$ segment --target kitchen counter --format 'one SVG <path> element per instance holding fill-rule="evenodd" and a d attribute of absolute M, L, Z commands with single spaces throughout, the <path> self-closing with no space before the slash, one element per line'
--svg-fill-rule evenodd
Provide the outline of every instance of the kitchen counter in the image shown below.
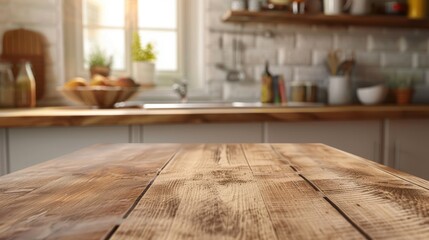
<path fill-rule="evenodd" d="M 181 109 L 110 109 L 104 110 L 75 107 L 50 107 L 30 109 L 22 109 L 0 110 L 0 127 L 25 127 L 58 126 L 98 126 L 129 125 L 164 124 L 187 123 L 218 123 L 251 122 L 286 122 L 309 121 L 364 120 L 401 119 L 408 119 L 429 118 L 429 105 L 417 106 L 359 106 L 317 107 L 289 107 L 269 106 L 261 107 L 233 108 Z"/>
<path fill-rule="evenodd" d="M 429 239 L 429 182 L 321 144 L 204 144 L 182 145 L 115 144 L 94 146 L 0 178 L 0 239 L 185 239 L 334 239 Z"/>

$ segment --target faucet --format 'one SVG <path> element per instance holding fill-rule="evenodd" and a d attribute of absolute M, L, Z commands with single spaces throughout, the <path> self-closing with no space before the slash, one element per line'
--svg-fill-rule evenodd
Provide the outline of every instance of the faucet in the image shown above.
<path fill-rule="evenodd" d="M 175 82 L 172 87 L 175 93 L 176 92 L 180 97 L 180 99 L 182 103 L 186 103 L 188 101 L 187 94 L 187 85 L 186 81 L 180 80 L 175 80 Z"/>

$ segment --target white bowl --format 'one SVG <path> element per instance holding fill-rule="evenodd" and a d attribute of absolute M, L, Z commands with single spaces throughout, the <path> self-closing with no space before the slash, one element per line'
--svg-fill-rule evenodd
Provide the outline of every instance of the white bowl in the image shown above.
<path fill-rule="evenodd" d="M 360 102 L 365 105 L 375 105 L 383 103 L 387 95 L 388 90 L 387 90 L 386 86 L 381 84 L 382 85 L 379 85 L 357 89 L 357 95 Z"/>

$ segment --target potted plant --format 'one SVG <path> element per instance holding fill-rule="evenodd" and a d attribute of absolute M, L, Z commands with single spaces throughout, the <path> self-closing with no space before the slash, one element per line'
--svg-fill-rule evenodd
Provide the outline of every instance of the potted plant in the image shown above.
<path fill-rule="evenodd" d="M 111 68 L 113 61 L 113 57 L 108 55 L 98 47 L 97 47 L 93 49 L 93 50 L 89 55 L 88 59 L 88 63 L 90 68 L 90 72 L 91 78 L 95 75 L 101 75 L 107 78 L 110 74 Z"/>
<path fill-rule="evenodd" d="M 401 105 L 407 105 L 411 103 L 413 92 L 413 78 L 410 76 L 403 77 L 395 76 L 390 79 L 389 84 L 390 89 L 393 94 L 396 104 Z"/>
<path fill-rule="evenodd" d="M 149 87 L 154 86 L 155 78 L 155 65 L 156 55 L 153 44 L 149 42 L 143 49 L 141 42 L 139 34 L 135 32 L 133 37 L 132 48 L 132 54 L 133 66 L 132 73 L 134 80 L 141 84 L 143 86 Z"/>

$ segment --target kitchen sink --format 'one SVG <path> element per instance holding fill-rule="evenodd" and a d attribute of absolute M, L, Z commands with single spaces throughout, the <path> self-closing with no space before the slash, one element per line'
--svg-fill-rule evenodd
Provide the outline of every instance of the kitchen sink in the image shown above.
<path fill-rule="evenodd" d="M 117 108 L 131 108 L 154 109 L 201 109 L 236 108 L 269 108 L 292 107 L 319 107 L 324 106 L 324 104 L 316 103 L 292 103 L 292 102 L 284 104 L 265 104 L 258 102 L 203 102 L 171 103 L 152 103 L 130 102 L 124 102 L 116 105 Z"/>

